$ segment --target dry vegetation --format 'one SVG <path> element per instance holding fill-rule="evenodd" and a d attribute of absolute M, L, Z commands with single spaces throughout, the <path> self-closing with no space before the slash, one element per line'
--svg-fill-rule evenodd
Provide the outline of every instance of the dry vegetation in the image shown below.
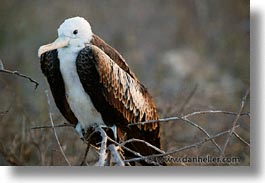
<path fill-rule="evenodd" d="M 0 7 L 1 16 L 0 21 L 0 57 L 5 68 L 0 67 L 0 120 L 0 165 L 81 165 L 86 149 L 86 144 L 82 142 L 71 126 L 56 127 L 56 141 L 54 128 L 45 128 L 31 129 L 35 127 L 46 126 L 64 124 L 64 120 L 51 99 L 49 106 L 45 92 L 48 88 L 45 80 L 40 70 L 37 55 L 37 50 L 40 45 L 55 39 L 57 27 L 65 18 L 78 15 L 85 17 L 91 22 L 94 31 L 114 47 L 120 51 L 141 81 L 145 84 L 153 96 L 158 108 L 161 119 L 161 131 L 163 151 L 174 157 L 195 157 L 199 156 L 226 157 L 237 157 L 241 160 L 236 163 L 192 163 L 186 162 L 185 165 L 250 165 L 250 106 L 248 93 L 249 85 L 249 2 L 242 0 L 229 1 L 225 0 L 214 1 L 206 0 L 199 1 L 189 0 L 120 1 L 116 0 L 106 1 L 29 1 L 3 0 Z M 90 148 L 85 164 L 90 165 L 100 164 L 97 149 Z M 116 146 L 106 147 L 111 154 L 119 154 L 116 147 L 122 144 L 113 144 Z M 111 159 L 122 166 L 117 155 Z M 171 162 L 171 165 L 183 165 L 183 164 Z M 40 85 L 35 89 L 36 82 Z"/>

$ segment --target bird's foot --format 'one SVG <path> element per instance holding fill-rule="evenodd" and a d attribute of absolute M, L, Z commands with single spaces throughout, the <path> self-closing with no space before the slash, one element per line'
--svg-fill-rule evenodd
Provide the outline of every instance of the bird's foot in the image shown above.
<path fill-rule="evenodd" d="M 114 125 L 110 127 L 111 126 L 101 125 L 97 126 L 103 129 L 105 128 L 105 129 L 107 128 L 111 129 L 111 130 L 113 134 L 114 139 L 113 140 L 117 141 L 117 129 L 115 125 Z"/>

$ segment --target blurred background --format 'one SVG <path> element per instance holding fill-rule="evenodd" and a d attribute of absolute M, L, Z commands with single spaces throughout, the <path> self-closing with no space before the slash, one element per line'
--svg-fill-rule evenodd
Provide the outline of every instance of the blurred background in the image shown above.
<path fill-rule="evenodd" d="M 0 72 L 0 165 L 66 165 L 55 140 L 52 129 L 42 129 L 32 130 L 33 126 L 50 125 L 49 112 L 45 90 L 49 90 L 47 83 L 41 71 L 37 51 L 40 46 L 56 39 L 58 26 L 67 18 L 75 16 L 82 16 L 90 22 L 93 31 L 121 53 L 140 80 L 148 89 L 155 101 L 161 118 L 172 116 L 179 116 L 196 111 L 209 110 L 220 110 L 238 112 L 240 107 L 241 99 L 250 85 L 250 37 L 249 0 L 202 0 L 198 1 L 194 0 L 108 0 L 98 1 L 94 0 L 58 1 L 1 0 L 0 13 L 0 57 L 6 69 L 15 70 L 28 75 L 40 83 L 39 87 L 35 90 L 33 84 L 22 78 Z M 166 151 L 171 150 L 195 143 L 205 138 L 205 134 L 184 122 L 176 121 L 161 124 L 162 147 Z M 80 165 L 86 146 L 79 138 L 72 127 L 57 128 L 60 141 L 67 156 L 72 165 Z M 235 116 L 220 114 L 206 114 L 193 117 L 192 120 L 203 127 L 211 135 L 230 129 Z M 237 165 L 250 165 L 250 148 L 232 135 L 226 151 L 226 157 L 239 157 L 241 161 Z M 220 152 L 210 141 L 201 146 L 174 154 L 174 157 L 205 155 L 219 156 Z M 246 115 L 239 118 L 240 127 L 236 129 L 237 133 L 249 143 L 250 116 Z M 51 109 L 55 123 L 60 124 L 66 122 L 52 102 Z M 87 159 L 92 165 L 97 159 L 96 152 L 91 151 Z M 222 148 L 225 142 L 226 136 L 215 139 Z M 243 112 L 248 112 L 250 108 L 248 98 Z M 204 164 L 190 164 L 194 165 L 206 165 Z"/>

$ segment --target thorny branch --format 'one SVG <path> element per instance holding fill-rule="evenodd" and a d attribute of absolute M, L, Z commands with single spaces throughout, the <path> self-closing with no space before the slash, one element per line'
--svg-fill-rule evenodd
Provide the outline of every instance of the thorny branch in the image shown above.
<path fill-rule="evenodd" d="M 5 69 L 1 60 L 0 58 L 0 72 L 10 74 L 16 75 L 20 77 L 28 79 L 29 81 L 35 84 L 35 88 L 36 90 L 39 84 L 36 80 L 32 79 L 31 77 L 24 74 L 20 73 L 17 71 L 13 71 Z"/>

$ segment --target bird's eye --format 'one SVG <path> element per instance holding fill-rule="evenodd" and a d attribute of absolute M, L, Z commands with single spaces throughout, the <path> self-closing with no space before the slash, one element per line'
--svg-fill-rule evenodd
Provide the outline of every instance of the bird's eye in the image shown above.
<path fill-rule="evenodd" d="M 76 35 L 78 32 L 78 30 L 74 30 L 73 33 L 74 34 Z"/>

